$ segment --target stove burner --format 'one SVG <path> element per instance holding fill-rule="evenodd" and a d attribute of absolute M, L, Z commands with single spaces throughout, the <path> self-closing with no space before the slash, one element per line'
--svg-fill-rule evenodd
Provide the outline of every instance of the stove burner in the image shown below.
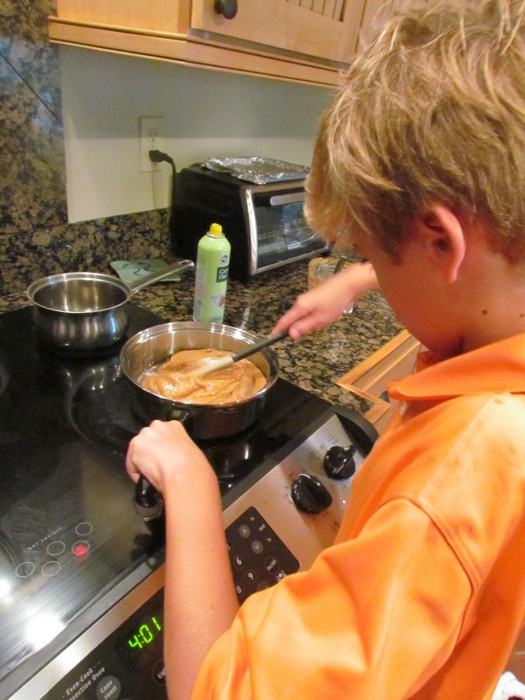
<path fill-rule="evenodd" d="M 96 372 L 90 371 L 73 391 L 70 402 L 70 415 L 72 424 L 81 436 L 93 444 L 125 457 L 130 440 L 147 424 L 140 418 L 134 407 L 134 395 L 128 381 L 121 373 L 113 371 L 110 359 L 106 366 L 99 365 Z M 222 490 L 227 490 L 246 475 L 254 464 L 260 463 L 262 456 L 266 456 L 282 446 L 291 438 L 286 429 L 267 432 L 265 421 L 258 420 L 245 431 L 229 437 L 196 441 L 216 471 Z M 95 380 L 98 376 L 102 377 L 101 381 Z"/>
<path fill-rule="evenodd" d="M 70 417 L 73 426 L 81 436 L 93 444 L 121 455 L 125 456 L 130 441 L 145 424 L 137 417 L 132 409 L 130 392 L 125 377 L 121 374 L 115 373 L 113 381 L 95 382 L 92 376 L 86 377 L 82 383 L 74 390 L 70 400 Z"/>

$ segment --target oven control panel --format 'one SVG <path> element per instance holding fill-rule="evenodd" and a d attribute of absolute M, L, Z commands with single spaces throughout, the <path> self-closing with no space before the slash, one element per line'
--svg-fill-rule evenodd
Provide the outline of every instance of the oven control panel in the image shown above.
<path fill-rule="evenodd" d="M 225 496 L 223 516 L 227 543 L 238 598 L 241 603 L 251 594 L 274 584 L 284 577 L 308 567 L 321 550 L 332 544 L 344 513 L 354 476 L 376 436 L 371 425 L 364 441 L 356 438 L 347 418 L 334 410 L 324 417 L 308 436 L 301 438 L 296 446 L 276 464 L 263 465 L 248 476 L 249 483 L 240 484 Z M 163 655 L 163 597 L 164 567 L 160 566 L 143 580 L 49 664 L 11 697 L 15 700 L 166 700 L 166 676 Z"/>
<path fill-rule="evenodd" d="M 70 700 L 74 698 L 89 700 L 161 700 L 167 699 L 165 672 L 163 656 L 163 591 L 162 587 L 123 623 L 106 638 L 86 657 L 42 698 L 46 700 Z"/>
<path fill-rule="evenodd" d="M 250 507 L 226 528 L 227 543 L 237 596 L 240 604 L 252 593 L 271 586 L 285 576 L 299 570 L 301 564 L 257 510 L 255 507 Z"/>
<path fill-rule="evenodd" d="M 341 414 L 330 413 L 320 426 L 300 442 L 296 448 L 276 465 L 264 473 L 264 466 L 250 475 L 253 485 L 232 492 L 225 497 L 230 501 L 224 511 L 224 522 L 227 534 L 233 523 L 251 508 L 255 509 L 281 543 L 299 563 L 296 570 L 309 568 L 318 553 L 333 543 L 347 505 L 353 478 L 366 455 L 366 450 L 357 443 L 349 433 L 347 422 Z M 264 555 L 256 551 L 250 551 L 250 562 L 256 565 Z M 234 579 L 238 572 L 233 561 Z M 276 575 L 293 572 L 284 570 Z"/>
<path fill-rule="evenodd" d="M 43 700 L 70 700 L 74 698 L 91 700 L 166 700 L 166 676 L 163 655 L 163 590 L 162 585 L 149 597 L 147 591 L 149 585 L 131 606 L 133 613 L 120 612 L 126 618 L 50 690 L 45 695 L 31 696 L 34 700 L 37 696 Z M 281 578 L 299 569 L 299 562 L 256 509 L 251 506 L 226 529 L 226 534 L 238 597 L 241 602 L 253 592 L 272 585 Z M 146 597 L 145 601 L 138 605 L 140 597 Z M 162 578 L 158 576 L 157 585 L 162 583 Z"/>

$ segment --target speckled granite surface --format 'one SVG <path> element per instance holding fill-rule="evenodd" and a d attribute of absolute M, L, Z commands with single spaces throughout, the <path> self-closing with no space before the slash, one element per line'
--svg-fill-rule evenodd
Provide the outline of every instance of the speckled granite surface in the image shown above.
<path fill-rule="evenodd" d="M 370 293 L 356 302 L 353 313 L 345 316 L 328 328 L 297 341 L 284 341 L 274 347 L 279 359 L 280 373 L 282 377 L 336 404 L 342 404 L 363 412 L 371 407 L 368 403 L 336 385 L 335 381 L 357 364 L 369 356 L 403 329 L 379 293 Z M 257 276 L 247 285 L 230 279 L 228 287 L 225 323 L 243 328 L 262 336 L 267 335 L 284 310 L 286 303 L 294 300 L 307 286 L 307 262 L 300 261 Z M 181 281 L 158 283 L 135 294 L 132 301 L 158 314 L 165 321 L 191 320 L 194 278 L 193 271 L 185 272 Z M 0 299 L 0 312 L 7 312 L 29 303 L 25 294 L 13 294 Z"/>
<path fill-rule="evenodd" d="M 168 211 L 159 210 L 128 216 L 114 217 L 72 224 L 67 223 L 65 155 L 62 121 L 62 108 L 57 47 L 49 44 L 47 30 L 47 17 L 54 12 L 55 0 L 0 0 L 0 146 L 0 296 L 23 291 L 32 280 L 57 272 L 78 270 L 109 271 L 110 260 L 163 257 L 169 250 Z"/>

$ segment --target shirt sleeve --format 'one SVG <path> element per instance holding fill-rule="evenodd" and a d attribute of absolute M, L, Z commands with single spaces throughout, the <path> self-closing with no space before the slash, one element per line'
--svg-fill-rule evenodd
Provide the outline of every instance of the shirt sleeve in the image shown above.
<path fill-rule="evenodd" d="M 251 595 L 241 608 L 231 629 L 216 642 L 205 659 L 192 694 L 192 700 L 290 699 L 406 697 L 417 691 L 449 655 L 460 633 L 463 615 L 471 596 L 469 579 L 453 551 L 427 514 L 415 504 L 405 499 L 396 499 L 385 504 L 371 517 L 357 537 L 340 543 L 322 552 L 309 571 L 289 576 L 270 589 Z"/>

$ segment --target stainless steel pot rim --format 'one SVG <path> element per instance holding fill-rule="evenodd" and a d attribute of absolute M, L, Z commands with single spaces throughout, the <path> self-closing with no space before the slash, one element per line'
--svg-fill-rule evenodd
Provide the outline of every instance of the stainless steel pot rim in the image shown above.
<path fill-rule="evenodd" d="M 278 363 L 277 356 L 271 347 L 265 349 L 260 352 L 267 359 L 270 371 L 266 384 L 256 393 L 242 400 L 227 403 L 199 404 L 181 400 L 173 400 L 150 391 L 142 386 L 134 377 L 128 366 L 128 358 L 134 347 L 139 346 L 157 337 L 184 331 L 205 331 L 218 336 L 227 336 L 253 345 L 263 339 L 252 333 L 236 327 L 221 324 L 190 321 L 181 321 L 179 322 L 169 322 L 145 329 L 132 336 L 123 346 L 120 353 L 120 361 L 124 375 L 139 389 L 154 398 L 168 404 L 190 407 L 196 410 L 203 409 L 222 410 L 237 407 L 252 401 L 266 393 L 277 380 L 278 376 Z M 167 357 L 156 360 L 155 364 L 169 358 Z M 188 346 L 180 346 L 181 351 Z M 142 370 L 146 371 L 147 367 Z"/>
<path fill-rule="evenodd" d="M 216 323 L 210 323 L 199 321 L 172 321 L 150 327 L 140 331 L 127 341 L 122 351 L 123 354 L 126 345 L 132 346 L 134 343 L 143 342 L 151 338 L 170 333 L 182 331 L 208 331 L 214 334 L 223 335 L 238 339 L 243 340 L 250 344 L 254 344 L 264 339 L 253 333 L 237 327 Z"/>
<path fill-rule="evenodd" d="M 60 273 L 41 278 L 31 283 L 27 289 L 26 294 L 33 305 L 39 308 L 66 314 L 77 315 L 85 315 L 91 313 L 95 314 L 118 308 L 124 305 L 128 302 L 131 295 L 131 290 L 129 286 L 118 278 L 108 274 L 103 273 L 85 272 L 80 271 L 78 272 Z M 113 303 L 104 308 L 99 308 L 91 310 L 79 310 L 63 308 L 58 309 L 54 306 L 41 303 L 36 298 L 39 291 L 53 286 L 58 287 L 67 285 L 68 282 L 83 281 L 96 283 L 103 283 L 122 291 L 124 296 L 121 302 Z"/>

